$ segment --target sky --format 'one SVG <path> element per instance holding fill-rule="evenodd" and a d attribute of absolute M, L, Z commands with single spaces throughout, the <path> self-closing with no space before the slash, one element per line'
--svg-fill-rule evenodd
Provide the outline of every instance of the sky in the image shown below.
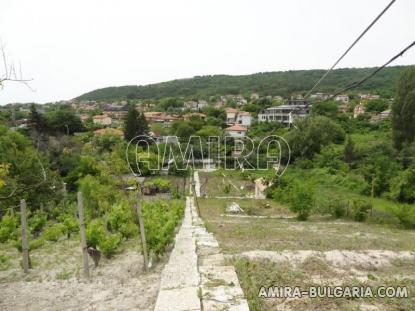
<path fill-rule="evenodd" d="M 140 85 L 202 75 L 219 74 L 250 74 L 255 72 L 329 68 L 361 32 L 391 0 L 382 0 L 196 0 L 72 0 L 68 1 L 44 0 L 0 0 L 0 37 L 9 63 L 20 64 L 24 79 L 33 79 L 30 83 L 32 90 L 19 83 L 6 83 L 0 93 L 0 105 L 16 102 L 36 102 L 41 103 L 71 99 L 91 90 L 109 86 Z M 397 0 L 389 10 L 344 59 L 338 67 L 368 67 L 381 65 L 415 40 L 415 0 Z M 415 64 L 415 47 L 393 64 L 400 65 Z M 0 66 L 0 76 L 5 72 Z"/>

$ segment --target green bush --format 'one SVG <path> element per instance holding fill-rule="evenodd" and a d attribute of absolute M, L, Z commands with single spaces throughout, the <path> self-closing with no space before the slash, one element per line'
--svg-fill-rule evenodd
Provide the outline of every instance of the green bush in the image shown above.
<path fill-rule="evenodd" d="M 343 202 L 339 200 L 332 200 L 329 204 L 329 213 L 335 218 L 341 218 L 345 216 L 346 215 L 347 205 Z"/>
<path fill-rule="evenodd" d="M 357 201 L 353 201 L 353 216 L 354 220 L 359 222 L 363 222 L 367 219 L 369 212 L 371 209 L 372 208 L 371 203 L 365 200 L 355 200 Z"/>
<path fill-rule="evenodd" d="M 0 223 L 0 242 L 6 242 L 9 240 L 14 240 L 17 238 L 18 234 L 18 219 L 15 215 L 14 217 L 10 215 L 4 215 Z"/>
<path fill-rule="evenodd" d="M 108 258 L 112 257 L 115 253 L 121 241 L 121 236 L 118 234 L 107 234 L 100 238 L 98 245 L 98 246 L 101 251 L 106 258 Z"/>
<path fill-rule="evenodd" d="M 35 236 L 38 236 L 47 223 L 47 217 L 46 213 L 40 210 L 37 210 L 28 220 L 28 225 L 32 234 Z"/>
<path fill-rule="evenodd" d="M 299 184 L 295 184 L 293 188 L 291 189 L 290 193 L 289 206 L 291 211 L 298 214 L 297 215 L 298 220 L 307 220 L 312 209 L 313 205 L 313 193 L 308 189 L 304 186 Z"/>
<path fill-rule="evenodd" d="M 28 242 L 29 246 L 29 251 L 31 251 L 39 248 L 43 246 L 45 242 L 44 238 L 39 237 L 39 238 L 33 240 L 29 240 Z M 20 238 L 13 242 L 14 247 L 19 251 L 17 252 L 22 252 L 22 243 L 21 238 Z"/>
<path fill-rule="evenodd" d="M 107 234 L 104 226 L 102 220 L 98 219 L 94 219 L 87 225 L 86 232 L 87 246 L 97 248 L 100 242 L 105 236 Z"/>
<path fill-rule="evenodd" d="M 127 202 L 123 202 L 113 206 L 107 218 L 107 223 L 108 229 L 112 232 L 117 232 L 121 234 L 123 238 L 127 239 L 132 237 L 138 234 L 138 230 L 135 222 L 136 216 L 134 212 Z"/>
<path fill-rule="evenodd" d="M 401 224 L 406 228 L 415 228 L 415 206 L 413 205 L 399 205 L 393 211 L 393 212 L 398 219 Z"/>
<path fill-rule="evenodd" d="M 153 180 L 153 183 L 157 188 L 159 192 L 169 192 L 171 187 L 171 182 L 168 180 L 160 178 L 158 178 Z"/>
<path fill-rule="evenodd" d="M 65 214 L 67 215 L 62 215 L 58 217 L 58 219 L 64 226 L 64 231 L 67 235 L 68 240 L 69 239 L 72 233 L 78 232 L 79 230 L 79 223 L 78 219 L 71 215 Z"/>
<path fill-rule="evenodd" d="M 46 227 L 47 228 L 43 231 L 42 236 L 45 240 L 50 241 L 56 242 L 64 233 L 65 231 L 65 226 L 62 224 L 51 224 L 50 226 Z"/>
<path fill-rule="evenodd" d="M 175 228 L 178 224 L 182 217 L 184 208 L 183 201 L 173 200 L 168 202 L 158 201 L 146 202 L 143 206 L 143 214 L 147 243 L 149 248 L 154 254 L 159 255 L 163 254 L 167 245 L 173 241 Z"/>

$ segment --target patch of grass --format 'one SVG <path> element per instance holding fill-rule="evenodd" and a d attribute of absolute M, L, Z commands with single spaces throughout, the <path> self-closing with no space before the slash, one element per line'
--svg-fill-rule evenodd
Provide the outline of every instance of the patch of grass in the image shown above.
<path fill-rule="evenodd" d="M 64 271 L 66 270 L 62 271 L 56 274 L 56 279 L 59 280 L 67 280 L 71 277 L 73 273 L 70 271 Z"/>
<path fill-rule="evenodd" d="M 414 302 L 414 298 L 355 298 L 351 299 L 343 298 L 314 298 L 312 299 L 304 298 L 288 300 L 276 298 L 268 298 L 266 299 L 259 297 L 260 287 L 290 287 L 299 286 L 301 290 L 306 290 L 311 286 L 334 286 L 331 282 L 332 279 L 338 280 L 335 286 L 370 286 L 373 292 L 376 293 L 377 288 L 381 286 L 407 286 L 410 294 L 415 290 L 415 280 L 411 279 L 397 279 L 393 275 L 383 278 L 376 277 L 370 278 L 366 281 L 361 281 L 352 276 L 336 274 L 333 270 L 327 281 L 322 278 L 322 283 L 316 283 L 312 276 L 326 274 L 321 270 L 326 268 L 326 264 L 321 262 L 316 258 L 308 258 L 303 264 L 298 267 L 294 267 L 287 263 L 274 263 L 267 260 L 256 261 L 252 261 L 244 259 L 238 259 L 234 261 L 235 268 L 243 290 L 249 304 L 250 310 L 256 311 L 263 310 L 279 310 L 281 303 L 285 303 L 285 307 L 291 310 L 361 310 L 362 304 L 373 304 L 378 306 L 379 310 L 411 310 Z"/>
<path fill-rule="evenodd" d="M 235 253 L 252 250 L 316 250 L 323 251 L 339 249 L 344 250 L 382 249 L 395 251 L 406 250 L 415 251 L 415 232 L 401 229 L 392 225 L 384 225 L 372 223 L 362 223 L 346 220 L 333 220 L 330 216 L 326 217 L 314 215 L 307 222 L 299 222 L 294 219 L 284 219 L 245 217 L 236 217 L 224 216 L 224 205 L 236 200 L 199 199 L 201 214 L 209 231 L 214 233 L 224 252 Z M 235 201 L 243 208 L 250 205 L 255 213 L 267 216 L 280 215 L 290 215 L 288 210 L 274 203 L 271 208 L 267 209 L 258 207 L 260 200 L 246 199 Z"/>

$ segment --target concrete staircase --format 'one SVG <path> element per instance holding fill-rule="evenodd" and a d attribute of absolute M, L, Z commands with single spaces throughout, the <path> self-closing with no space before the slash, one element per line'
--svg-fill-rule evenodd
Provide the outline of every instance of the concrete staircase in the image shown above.
<path fill-rule="evenodd" d="M 187 197 L 184 220 L 175 240 L 175 245 L 169 260 L 162 273 L 160 290 L 157 299 L 155 310 L 160 311 L 172 310 L 176 311 L 193 310 L 238 310 L 242 311 L 249 310 L 247 302 L 243 295 L 234 267 L 227 264 L 216 240 L 212 234 L 208 233 L 196 209 L 193 197 Z"/>

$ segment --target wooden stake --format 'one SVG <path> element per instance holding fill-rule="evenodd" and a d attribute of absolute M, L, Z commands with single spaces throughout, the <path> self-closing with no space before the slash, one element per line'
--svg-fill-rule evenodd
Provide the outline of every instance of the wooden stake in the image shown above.
<path fill-rule="evenodd" d="M 29 273 L 29 250 L 27 236 L 27 226 L 26 207 L 26 203 L 24 199 L 23 198 L 20 202 L 21 222 L 21 234 L 22 246 L 23 264 L 23 268 L 25 273 Z"/>
<path fill-rule="evenodd" d="M 88 260 L 87 246 L 86 239 L 86 234 L 84 216 L 84 210 L 82 193 L 78 191 L 77 195 L 78 207 L 79 217 L 80 227 L 81 245 L 83 261 L 83 269 L 84 277 L 88 279 L 90 278 Z"/>
<path fill-rule="evenodd" d="M 148 268 L 148 257 L 146 241 L 145 233 L 144 222 L 142 216 L 141 210 L 141 206 L 138 202 L 135 206 L 136 208 L 136 212 L 138 217 L 140 234 L 141 238 L 143 252 L 144 262 L 144 270 L 146 271 Z"/>

